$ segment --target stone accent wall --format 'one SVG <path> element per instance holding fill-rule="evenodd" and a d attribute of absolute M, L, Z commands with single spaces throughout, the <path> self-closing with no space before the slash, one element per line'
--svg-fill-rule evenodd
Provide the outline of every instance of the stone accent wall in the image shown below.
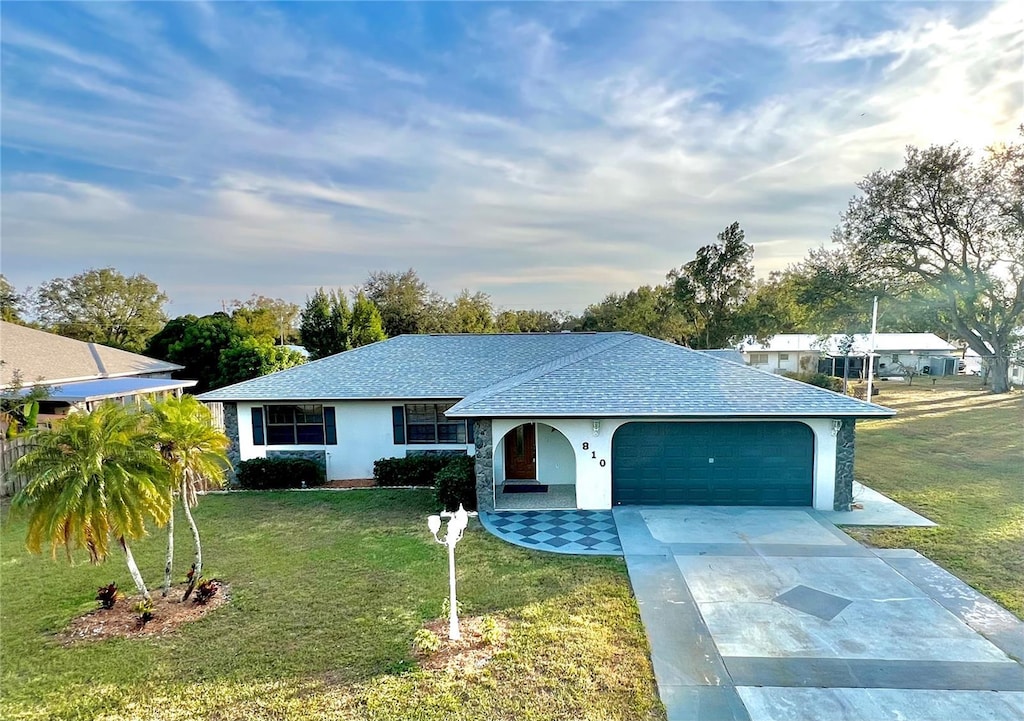
<path fill-rule="evenodd" d="M 492 437 L 492 423 L 490 419 L 475 419 L 474 425 L 475 460 L 477 503 L 477 511 L 490 512 L 494 511 L 494 487 Z"/>
<path fill-rule="evenodd" d="M 227 457 L 231 464 L 231 468 L 237 467 L 242 460 L 242 453 L 239 449 L 239 405 L 229 402 L 225 402 L 223 411 L 224 415 L 224 433 L 231 442 L 230 446 L 227 450 Z"/>
<path fill-rule="evenodd" d="M 834 511 L 850 511 L 853 498 L 853 486 L 855 439 L 855 428 L 856 420 L 851 418 L 841 419 L 841 426 L 836 439 L 836 464 L 834 502 Z"/>

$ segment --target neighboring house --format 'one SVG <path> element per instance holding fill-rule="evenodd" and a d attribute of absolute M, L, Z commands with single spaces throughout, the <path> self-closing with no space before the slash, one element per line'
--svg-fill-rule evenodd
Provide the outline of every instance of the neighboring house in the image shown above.
<path fill-rule="evenodd" d="M 171 373 L 183 367 L 178 365 L 98 344 L 81 341 L 7 322 L 0 322 L 0 389 L 10 389 L 18 375 L 23 388 L 44 385 L 50 387 L 50 395 L 40 403 L 39 424 L 45 426 L 75 410 L 89 410 L 97 403 L 107 400 L 131 403 L 146 395 L 180 394 L 183 389 L 194 386 L 196 381 L 171 379 Z"/>
<path fill-rule="evenodd" d="M 742 364 L 747 363 L 742 353 L 736 349 L 726 348 L 724 349 L 709 349 L 701 350 L 702 353 L 708 354 L 720 359 Z"/>
<path fill-rule="evenodd" d="M 838 375 L 842 375 L 841 359 L 844 355 L 840 346 L 847 336 L 839 334 L 821 336 L 813 334 L 779 334 L 764 343 L 752 341 L 744 342 L 740 348 L 744 358 L 749 365 L 774 372 L 813 372 L 818 370 L 821 359 L 833 359 L 837 361 Z M 877 370 L 881 376 L 900 374 L 901 366 L 919 372 L 936 364 L 931 358 L 950 358 L 956 354 L 958 348 L 932 333 L 876 333 L 875 354 L 878 358 Z M 863 375 L 864 361 L 871 349 L 871 334 L 856 334 L 850 353 L 852 359 L 850 377 Z M 956 373 L 956 364 L 946 360 L 952 367 L 952 373 Z M 832 372 L 833 366 L 829 365 L 828 372 Z"/>
<path fill-rule="evenodd" d="M 520 507 L 606 509 L 619 504 L 811 505 L 818 509 L 850 508 L 855 419 L 889 417 L 894 411 L 632 332 L 463 335 L 404 335 L 200 395 L 200 400 L 223 404 L 226 431 L 233 440 L 233 460 L 297 454 L 322 460 L 331 480 L 370 478 L 374 460 L 422 452 L 451 452 L 476 456 L 478 502 L 481 509 Z"/>

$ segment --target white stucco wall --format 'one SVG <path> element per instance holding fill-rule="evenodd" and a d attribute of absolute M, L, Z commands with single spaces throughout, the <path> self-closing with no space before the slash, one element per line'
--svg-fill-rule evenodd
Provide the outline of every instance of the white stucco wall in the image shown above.
<path fill-rule="evenodd" d="M 522 422 L 538 422 L 538 474 L 542 483 L 554 484 L 575 482 L 578 508 L 598 510 L 611 508 L 611 445 L 614 432 L 623 424 L 633 422 L 663 422 L 670 419 L 633 418 L 601 419 L 595 433 L 592 418 L 539 418 L 535 419 L 494 419 L 492 429 L 495 481 L 499 484 L 504 477 L 502 437 Z M 268 450 L 302 450 L 325 451 L 327 455 L 327 471 L 329 480 L 342 480 L 372 477 L 374 460 L 385 457 L 405 456 L 407 450 L 453 449 L 474 453 L 473 444 L 393 444 L 392 406 L 403 404 L 396 401 L 339 401 L 328 405 L 335 407 L 338 439 L 338 445 L 254 446 L 252 437 L 251 408 L 260 404 L 238 403 L 239 450 L 242 461 L 265 456 Z M 821 510 L 832 510 L 834 493 L 836 440 L 832 419 L 783 419 L 778 421 L 801 421 L 811 428 L 814 438 L 813 506 Z M 676 422 L 707 422 L 711 419 L 693 419 Z M 575 479 L 568 472 L 575 458 Z M 550 427 L 560 432 L 552 434 Z"/>
<path fill-rule="evenodd" d="M 577 506 L 582 509 L 600 510 L 611 508 L 611 446 L 614 433 L 621 425 L 632 422 L 666 422 L 672 419 L 631 418 L 617 419 L 601 419 L 596 433 L 591 419 L 549 419 L 534 420 L 557 429 L 563 433 L 573 447 L 576 458 L 576 490 Z M 814 440 L 814 470 L 812 500 L 815 509 L 833 511 L 835 483 L 835 464 L 836 442 L 832 419 L 807 419 L 779 418 L 779 422 L 801 421 L 810 427 Z M 493 419 L 493 438 L 500 439 L 519 424 L 534 419 Z M 763 422 L 772 420 L 760 418 L 748 420 L 714 421 L 710 419 L 679 420 L 675 422 Z M 496 472 L 496 483 L 500 480 Z"/>
<path fill-rule="evenodd" d="M 785 352 L 769 351 L 767 355 L 767 363 L 752 364 L 752 352 L 744 352 L 743 357 L 748 364 L 761 369 L 781 372 L 785 371 L 792 372 L 802 372 L 801 359 L 806 357 L 807 371 L 812 372 L 816 371 L 819 354 L 794 351 Z"/>
<path fill-rule="evenodd" d="M 399 401 L 338 401 L 324 404 L 335 408 L 338 445 L 271 445 L 257 446 L 253 444 L 251 410 L 253 406 L 273 405 L 273 403 L 262 404 L 238 403 L 239 448 L 242 461 L 265 456 L 268 450 L 291 451 L 325 451 L 327 455 L 327 476 L 329 480 L 370 479 L 373 475 L 373 462 L 380 458 L 405 456 L 407 451 L 432 450 L 462 450 L 472 455 L 475 451 L 473 444 L 397 444 L 393 443 L 392 406 L 405 404 Z M 423 401 L 408 401 L 414 403 Z"/>
<path fill-rule="evenodd" d="M 572 445 L 564 435 L 546 423 L 537 423 L 536 432 L 536 448 L 537 480 L 541 483 L 551 485 L 570 485 L 576 483 L 575 464 L 575 456 Z M 504 468 L 505 436 L 499 437 L 495 432 L 493 463 L 495 483 L 500 483 L 505 479 Z"/>

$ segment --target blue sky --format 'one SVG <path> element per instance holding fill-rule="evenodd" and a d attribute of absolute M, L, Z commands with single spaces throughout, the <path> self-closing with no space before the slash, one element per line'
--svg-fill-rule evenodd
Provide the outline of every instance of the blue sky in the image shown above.
<path fill-rule="evenodd" d="M 955 141 L 976 147 L 1011 138 L 1023 118 L 1024 11 L 1017 3 L 479 3 L 179 3 L 5 3 L 1 7 L 2 272 L 19 288 L 106 264 L 150 276 L 171 296 L 170 315 L 212 312 L 224 301 L 257 293 L 301 302 L 316 286 L 351 287 L 373 270 L 415 268 L 431 286 L 449 296 L 464 288 L 489 292 L 497 306 L 580 310 L 609 293 L 659 281 L 732 221 L 739 221 L 753 244 L 759 275 L 783 268 L 825 242 L 859 179 L 876 168 L 898 166 L 905 146 Z"/>

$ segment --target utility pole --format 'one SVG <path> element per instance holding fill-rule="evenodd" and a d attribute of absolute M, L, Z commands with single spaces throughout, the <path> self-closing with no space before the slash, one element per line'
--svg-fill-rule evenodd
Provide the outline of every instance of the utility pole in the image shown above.
<path fill-rule="evenodd" d="M 871 337 L 869 349 L 867 384 L 867 390 L 866 401 L 872 402 L 873 384 L 873 376 L 874 360 L 876 341 L 878 298 L 874 296 L 873 304 L 872 321 Z"/>

